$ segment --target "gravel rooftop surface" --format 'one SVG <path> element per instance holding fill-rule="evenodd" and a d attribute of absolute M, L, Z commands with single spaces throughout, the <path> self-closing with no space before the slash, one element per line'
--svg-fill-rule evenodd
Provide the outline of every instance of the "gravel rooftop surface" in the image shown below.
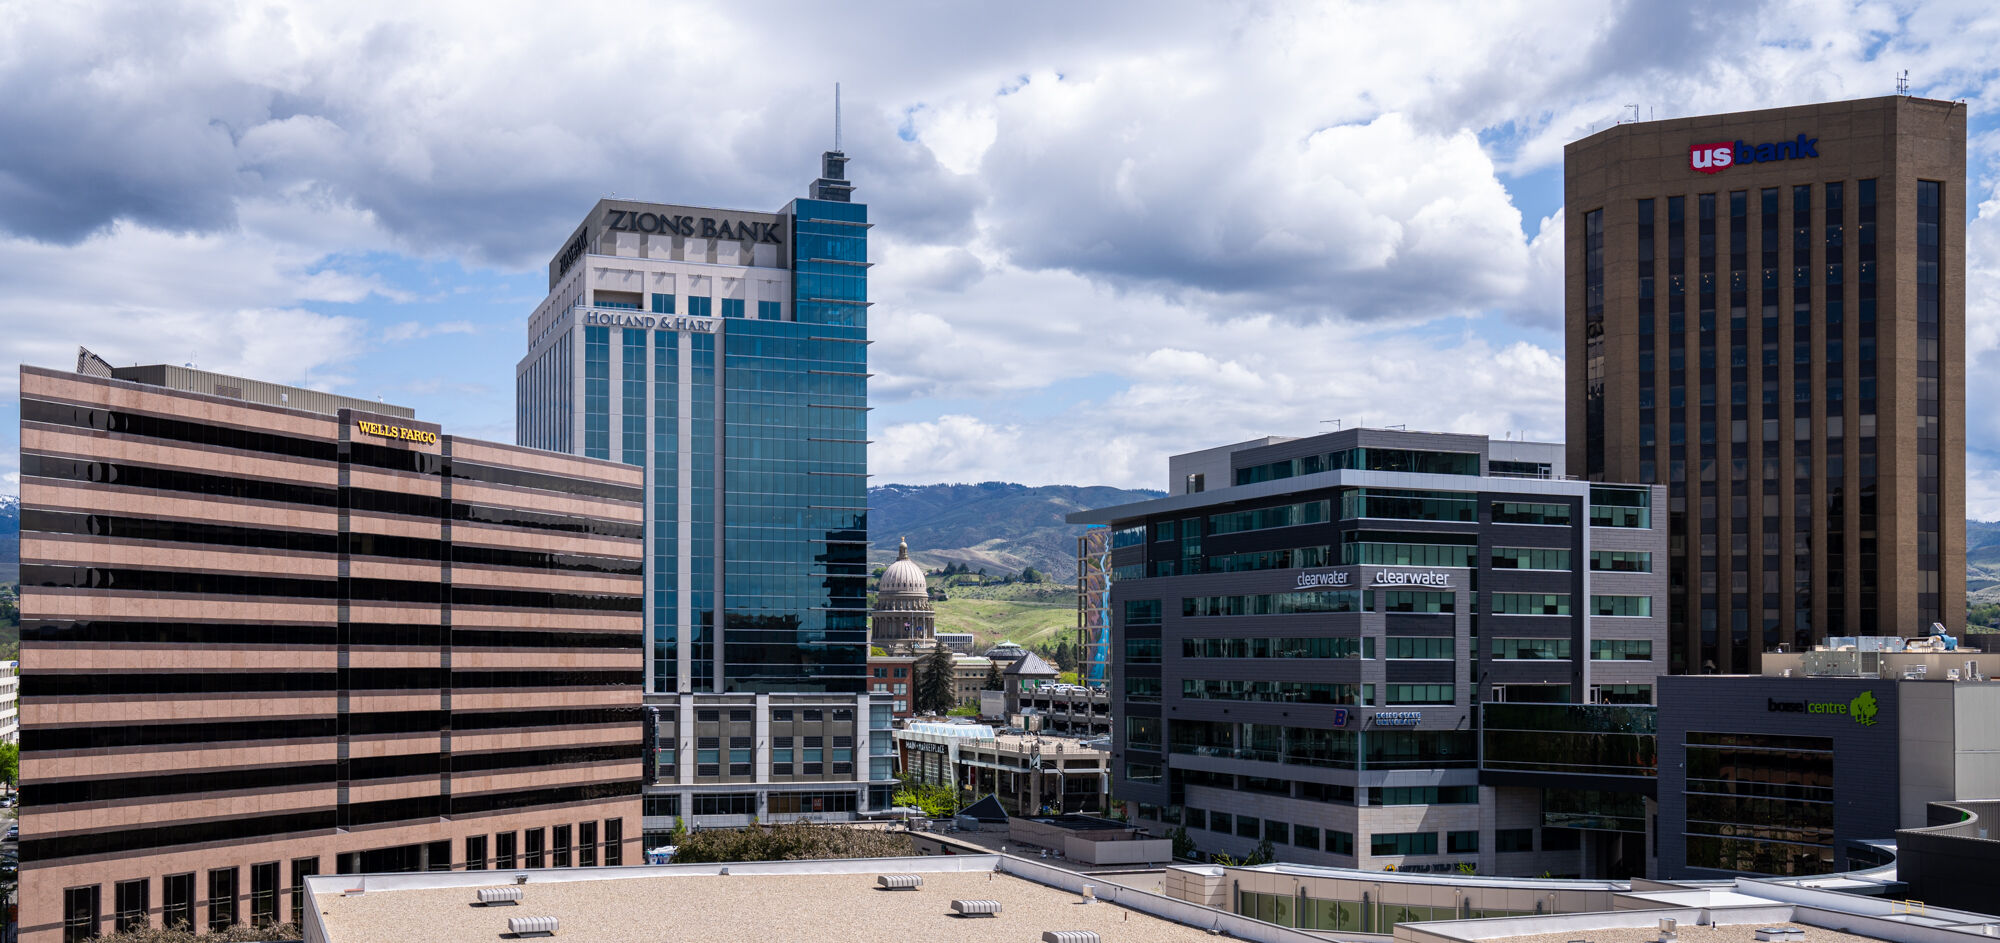
<path fill-rule="evenodd" d="M 974 872 L 924 874 L 924 887 L 917 891 L 877 891 L 875 874 L 707 875 L 528 884 L 521 905 L 475 907 L 476 888 L 369 891 L 360 895 L 319 897 L 330 943 L 386 943 L 408 941 L 466 943 L 505 940 L 508 917 L 556 916 L 561 929 L 550 939 L 618 943 L 822 943 L 851 940 L 875 943 L 1034 943 L 1045 930 L 1095 930 L 1105 943 L 1214 943 L 1206 932 L 1104 902 L 1080 906 L 1074 894 L 1008 875 Z M 952 899 L 992 899 L 1003 903 L 1000 916 L 961 918 L 950 913 Z M 1809 936 L 1806 943 L 1836 943 L 1825 936 Z M 1718 943 L 1685 936 L 1684 943 Z"/>

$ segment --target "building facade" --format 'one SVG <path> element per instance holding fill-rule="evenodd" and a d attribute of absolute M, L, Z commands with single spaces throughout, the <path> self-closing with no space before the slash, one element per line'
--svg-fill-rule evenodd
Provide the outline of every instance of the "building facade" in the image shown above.
<path fill-rule="evenodd" d="M 1910 634 L 1964 612 L 1964 333 L 1966 112 L 1960 103 L 1893 97 L 1619 125 L 1568 145 L 1565 151 L 1568 465 L 1591 480 L 1660 483 L 1668 488 L 1671 671 L 1755 672 L 1762 653 L 1783 645 L 1799 651 L 1830 635 Z"/>
<path fill-rule="evenodd" d="M 885 703 L 878 718 L 867 702 L 867 207 L 850 201 L 843 154 L 828 151 L 811 199 L 795 199 L 775 213 L 601 200 L 548 264 L 549 294 L 529 319 L 527 353 L 517 367 L 517 435 L 521 444 L 636 465 L 644 470 L 646 498 L 647 697 L 656 735 L 647 829 L 664 833 L 677 817 L 720 825 L 792 806 L 780 793 L 850 792 L 838 805 L 856 810 L 885 803 L 893 781 Z M 774 720 L 770 709 L 813 713 L 835 726 L 822 728 Z M 775 723 L 791 732 L 772 736 L 827 740 L 811 748 L 764 740 Z M 870 758 L 870 730 L 883 738 Z"/>
<path fill-rule="evenodd" d="M 1073 514 L 1070 522 L 1111 526 L 1113 794 L 1133 804 L 1139 821 L 1186 828 L 1200 850 L 1243 856 L 1268 839 L 1283 860 L 1368 868 L 1445 869 L 1473 863 L 1482 873 L 1577 873 L 1593 848 L 1573 833 L 1544 834 L 1540 789 L 1481 786 L 1475 716 L 1477 704 L 1651 704 L 1663 641 L 1665 522 L 1655 514 L 1663 489 L 1565 480 L 1560 445 L 1490 442 L 1482 437 L 1358 429 L 1301 439 L 1264 440 L 1176 457 L 1176 480 L 1190 487 L 1166 498 Z"/>
<path fill-rule="evenodd" d="M 1990 798 L 2000 790 L 2000 687 L 1990 679 L 2000 670 L 2000 655 L 1955 653 L 1939 656 L 1822 651 L 1771 656 L 1780 665 L 1761 675 L 1663 678 L 1659 720 L 1659 873 L 1665 878 L 1714 879 L 1736 874 L 1805 876 L 1855 870 L 1887 862 L 1870 843 L 1896 840 L 1898 830 L 1931 826 L 1929 803 Z M 1873 670 L 1862 670 L 1861 655 L 1875 656 Z"/>
<path fill-rule="evenodd" d="M 0 742 L 19 743 L 19 661 L 0 661 Z"/>
<path fill-rule="evenodd" d="M 149 924 L 218 929 L 236 923 L 299 923 L 302 880 L 317 873 L 571 866 L 640 861 L 641 477 L 632 467 L 450 436 L 396 408 L 169 367 L 75 373 L 21 368 L 22 595 L 21 924 L 24 941 L 72 939 Z"/>

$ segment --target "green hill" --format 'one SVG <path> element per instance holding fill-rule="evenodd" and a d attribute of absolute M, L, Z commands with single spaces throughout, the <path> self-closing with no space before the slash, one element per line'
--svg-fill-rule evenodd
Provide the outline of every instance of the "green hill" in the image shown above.
<path fill-rule="evenodd" d="M 911 485 L 889 484 L 870 488 L 871 562 L 881 565 L 894 559 L 898 538 L 907 538 L 913 559 L 928 569 L 940 569 L 952 562 L 991 574 L 1018 573 L 1030 565 L 1055 580 L 1073 580 L 1075 541 L 1084 528 L 1067 524 L 1063 516 L 1074 511 L 1134 502 L 1162 496 L 1164 492 L 1095 486 L 1030 486 L 1000 482 L 971 484 Z"/>

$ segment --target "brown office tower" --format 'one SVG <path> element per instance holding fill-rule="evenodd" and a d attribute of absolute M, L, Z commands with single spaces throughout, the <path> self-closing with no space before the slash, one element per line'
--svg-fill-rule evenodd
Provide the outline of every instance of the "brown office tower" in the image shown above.
<path fill-rule="evenodd" d="M 642 769 L 639 468 L 448 436 L 400 408 L 169 366 L 113 368 L 85 354 L 77 373 L 21 368 L 22 594 L 21 919 L 24 942 L 71 940 L 149 924 L 210 928 L 299 921 L 302 878 L 312 874 L 637 863 Z"/>
<path fill-rule="evenodd" d="M 1888 97 L 1724 115 L 1620 124 L 1569 145 L 1565 150 L 1568 461 L 1594 480 L 1666 483 L 1669 490 L 1671 671 L 1756 672 L 1762 652 L 1837 636 L 1920 633 L 1937 620 L 1957 625 L 1964 611 L 1964 325 L 1966 113 L 1961 103 Z"/>

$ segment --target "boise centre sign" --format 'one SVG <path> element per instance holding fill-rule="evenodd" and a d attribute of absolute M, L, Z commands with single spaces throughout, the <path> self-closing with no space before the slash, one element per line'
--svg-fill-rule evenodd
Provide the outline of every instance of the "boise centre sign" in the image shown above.
<path fill-rule="evenodd" d="M 1715 174 L 1735 165 L 1818 157 L 1816 149 L 1817 138 L 1810 138 L 1800 133 L 1794 140 L 1781 142 L 1768 142 L 1752 145 L 1740 140 L 1691 145 L 1689 149 L 1690 170 L 1706 174 Z"/>

